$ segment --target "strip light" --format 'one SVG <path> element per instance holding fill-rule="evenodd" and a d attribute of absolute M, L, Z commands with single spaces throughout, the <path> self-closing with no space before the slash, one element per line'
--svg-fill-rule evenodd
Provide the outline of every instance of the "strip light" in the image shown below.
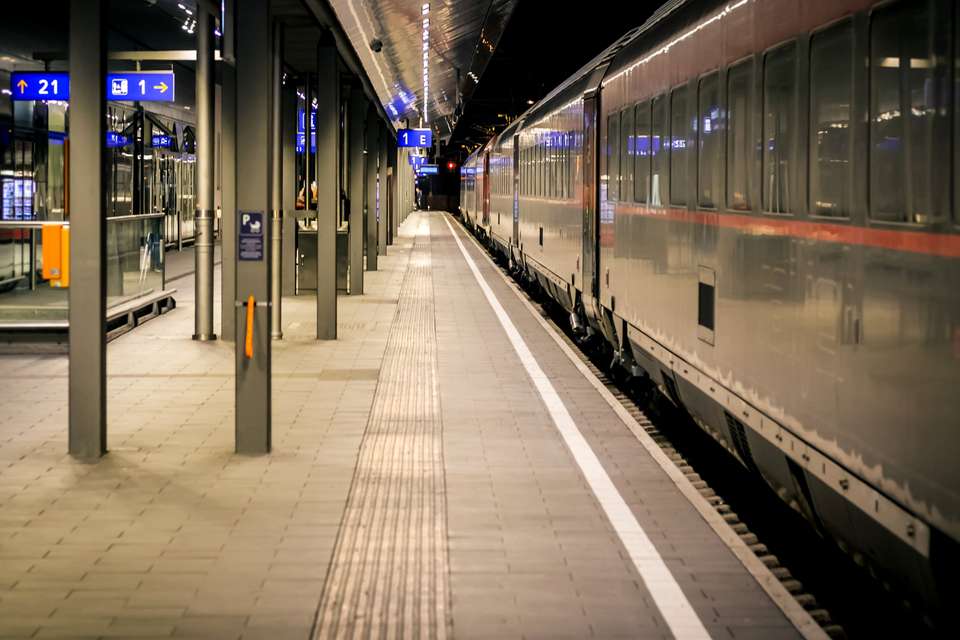
<path fill-rule="evenodd" d="M 429 3 L 422 4 L 422 60 L 423 82 L 422 86 L 423 90 L 423 119 L 424 123 L 428 123 L 429 85 L 429 15 L 430 7 Z"/>

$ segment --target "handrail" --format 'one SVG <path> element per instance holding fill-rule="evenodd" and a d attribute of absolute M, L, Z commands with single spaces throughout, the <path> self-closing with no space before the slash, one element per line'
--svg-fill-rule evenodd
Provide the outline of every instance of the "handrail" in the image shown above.
<path fill-rule="evenodd" d="M 63 220 L 59 221 L 55 220 L 48 221 L 28 220 L 0 220 L 0 229 L 8 228 L 21 229 L 38 229 L 48 225 L 70 226 L 69 220 Z M 106 218 L 108 224 L 115 223 L 138 220 L 151 220 L 164 217 L 166 214 L 162 213 L 139 214 L 110 217 Z"/>

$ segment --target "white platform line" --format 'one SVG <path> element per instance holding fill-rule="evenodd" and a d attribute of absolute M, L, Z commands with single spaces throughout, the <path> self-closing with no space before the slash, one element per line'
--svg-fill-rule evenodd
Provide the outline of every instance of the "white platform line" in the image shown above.
<path fill-rule="evenodd" d="M 665 621 L 676 638 L 710 638 L 709 634 L 653 544 L 620 494 L 567 410 L 551 382 L 545 374 L 501 304 L 492 291 L 445 215 L 443 219 L 486 298 L 493 309 L 510 342 L 548 410 L 555 425 L 629 555 Z"/>

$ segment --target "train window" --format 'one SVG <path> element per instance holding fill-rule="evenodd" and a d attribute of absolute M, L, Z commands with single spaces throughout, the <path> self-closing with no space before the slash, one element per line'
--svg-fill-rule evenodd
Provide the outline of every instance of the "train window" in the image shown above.
<path fill-rule="evenodd" d="M 852 23 L 848 21 L 812 35 L 810 53 L 810 114 L 811 120 L 810 143 L 810 195 L 811 211 L 817 215 L 843 217 L 850 216 L 853 183 L 851 134 L 853 69 L 853 46 Z"/>
<path fill-rule="evenodd" d="M 946 219 L 949 205 L 949 163 L 944 161 L 943 141 L 950 139 L 950 101 L 948 56 L 949 52 L 949 15 L 938 15 L 947 9 L 941 2 L 903 2 L 878 10 L 872 14 L 870 42 L 871 51 L 870 142 L 870 208 L 873 219 L 887 221 L 928 223 Z"/>
<path fill-rule="evenodd" d="M 607 201 L 614 201 L 618 199 L 619 193 L 619 142 L 620 138 L 619 131 L 620 129 L 619 124 L 620 114 L 616 113 L 608 117 L 607 138 L 607 173 L 608 177 L 607 192 Z"/>
<path fill-rule="evenodd" d="M 648 199 L 650 176 L 651 146 L 650 125 L 650 103 L 646 101 L 637 105 L 635 113 L 635 125 L 636 131 L 634 143 L 634 148 L 636 164 L 634 180 L 634 200 L 641 203 L 646 203 Z"/>
<path fill-rule="evenodd" d="M 750 132 L 752 61 L 748 60 L 730 68 L 727 78 L 727 109 L 728 113 L 727 128 L 727 184 L 728 206 L 731 210 L 748 211 L 753 207 L 750 201 L 750 192 L 753 161 L 753 149 Z"/>
<path fill-rule="evenodd" d="M 634 165 L 634 141 L 635 137 L 634 126 L 634 113 L 632 108 L 628 108 L 621 111 L 620 171 L 621 175 L 619 195 L 621 201 L 629 201 L 633 195 Z"/>
<path fill-rule="evenodd" d="M 650 196 L 650 204 L 654 206 L 663 206 L 668 201 L 667 192 L 668 183 L 667 170 L 668 158 L 667 147 L 669 147 L 666 106 L 666 96 L 659 96 L 652 101 L 651 134 L 651 146 L 650 144 L 652 170 Z"/>
<path fill-rule="evenodd" d="M 796 110 L 797 83 L 796 78 L 796 43 L 791 43 L 766 54 L 764 61 L 763 96 L 764 109 L 763 174 L 762 190 L 764 210 L 773 213 L 790 213 L 793 209 L 791 200 L 794 187 L 792 176 L 794 167 L 793 156 L 795 152 Z"/>
<path fill-rule="evenodd" d="M 698 97 L 698 120 L 697 124 L 698 142 L 699 204 L 704 207 L 714 208 L 721 202 L 722 178 L 722 132 L 723 122 L 721 116 L 719 77 L 717 72 L 700 79 Z"/>
<path fill-rule="evenodd" d="M 687 167 L 688 160 L 687 153 L 690 137 L 689 133 L 690 125 L 687 110 L 687 87 L 681 87 L 674 90 L 671 95 L 670 175 L 670 203 L 674 205 L 686 205 L 686 200 L 688 172 Z"/>

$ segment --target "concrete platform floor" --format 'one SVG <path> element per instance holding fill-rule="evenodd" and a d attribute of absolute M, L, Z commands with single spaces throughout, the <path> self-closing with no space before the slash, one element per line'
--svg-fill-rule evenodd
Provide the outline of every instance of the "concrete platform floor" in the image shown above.
<path fill-rule="evenodd" d="M 273 454 L 250 458 L 233 454 L 233 344 L 193 342 L 192 278 L 177 279 L 178 308 L 109 344 L 109 454 L 97 464 L 81 464 L 66 456 L 67 359 L 62 356 L 0 356 L 0 637 L 155 637 L 248 638 L 373 637 L 420 638 L 625 638 L 696 637 L 699 628 L 715 638 L 797 637 L 797 630 L 632 433 L 460 228 L 457 243 L 443 213 L 413 213 L 375 272 L 365 274 L 365 296 L 339 298 L 339 340 L 321 343 L 313 339 L 315 307 L 310 297 L 284 298 L 284 340 L 274 344 Z M 596 469 L 585 476 L 582 465 L 586 450 L 560 438 L 556 404 L 542 395 L 546 379 L 610 484 L 598 493 Z M 651 545 L 640 559 L 630 522 L 637 524 Z M 618 498 L 627 507 L 611 519 L 609 505 Z M 530 358 L 543 370 L 542 380 L 529 376 Z M 651 581 L 650 566 L 665 566 L 668 572 Z M 512 346 L 518 337 L 528 350 L 524 356 Z M 504 331 L 503 315 L 513 324 L 514 334 Z M 498 300 L 500 316 L 486 295 Z"/>

